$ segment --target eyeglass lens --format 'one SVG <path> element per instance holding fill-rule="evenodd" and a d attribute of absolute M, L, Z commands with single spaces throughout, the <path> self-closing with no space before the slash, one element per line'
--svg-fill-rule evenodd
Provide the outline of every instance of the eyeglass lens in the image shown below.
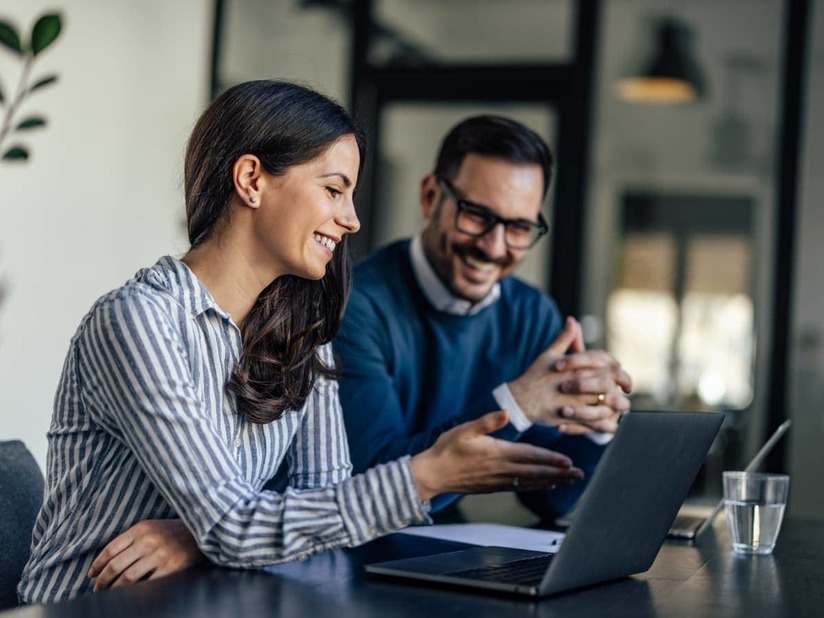
<path fill-rule="evenodd" d="M 530 248 L 545 232 L 545 226 L 519 220 L 506 220 L 483 206 L 475 205 L 457 197 L 454 189 L 448 181 L 442 178 L 440 182 L 442 189 L 457 204 L 456 227 L 459 231 L 476 237 L 480 237 L 488 233 L 499 223 L 503 223 L 505 227 L 505 242 L 510 248 L 525 249 Z"/>
<path fill-rule="evenodd" d="M 456 221 L 456 226 L 459 231 L 475 236 L 482 236 L 492 230 L 498 222 L 502 222 L 505 226 L 505 242 L 512 248 L 529 248 L 540 236 L 542 232 L 540 228 L 521 221 L 505 221 L 491 213 L 475 207 L 466 205 L 458 209 Z"/>

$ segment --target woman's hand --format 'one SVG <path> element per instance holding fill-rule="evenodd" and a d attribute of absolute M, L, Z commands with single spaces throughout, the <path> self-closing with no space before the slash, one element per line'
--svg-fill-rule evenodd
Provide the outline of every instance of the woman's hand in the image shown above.
<path fill-rule="evenodd" d="M 422 500 L 426 501 L 438 494 L 447 492 L 470 493 L 486 493 L 503 490 L 525 491 L 546 488 L 562 483 L 568 484 L 583 479 L 583 473 L 580 469 L 573 467 L 570 458 L 542 447 L 492 438 L 489 434 L 505 426 L 508 421 L 508 415 L 504 410 L 487 414 L 474 421 L 464 423 L 442 434 L 433 446 L 412 458 L 412 468 Z"/>
<path fill-rule="evenodd" d="M 136 524 L 110 542 L 95 559 L 88 573 L 89 577 L 96 578 L 94 591 L 112 587 L 122 586 L 145 579 L 154 579 L 180 571 L 205 561 L 205 557 L 200 551 L 192 535 L 180 519 L 171 520 L 146 520 Z"/>

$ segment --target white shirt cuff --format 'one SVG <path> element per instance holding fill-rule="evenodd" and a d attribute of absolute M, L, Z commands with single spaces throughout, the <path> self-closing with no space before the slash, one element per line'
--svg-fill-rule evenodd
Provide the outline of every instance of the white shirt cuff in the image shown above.
<path fill-rule="evenodd" d="M 589 433 L 584 435 L 598 445 L 605 445 L 609 443 L 613 438 L 615 434 L 603 432 L 598 432 L 594 433 Z"/>
<path fill-rule="evenodd" d="M 523 433 L 529 429 L 533 424 L 527 417 L 514 398 L 506 382 L 493 389 L 492 395 L 499 407 L 509 412 L 510 422 L 517 431 Z M 603 432 L 583 434 L 597 445 L 607 445 L 613 438 L 615 434 Z"/>
<path fill-rule="evenodd" d="M 493 397 L 500 408 L 508 411 L 510 422 L 516 430 L 522 433 L 529 429 L 533 424 L 526 416 L 512 395 L 507 383 L 503 383 L 494 389 L 492 392 Z"/>

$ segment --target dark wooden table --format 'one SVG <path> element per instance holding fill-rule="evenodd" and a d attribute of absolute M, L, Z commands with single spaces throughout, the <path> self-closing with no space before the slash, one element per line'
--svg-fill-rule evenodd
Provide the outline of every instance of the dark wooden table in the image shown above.
<path fill-rule="evenodd" d="M 648 573 L 537 601 L 445 587 L 426 586 L 366 578 L 362 564 L 407 555 L 421 555 L 454 549 L 454 544 L 396 534 L 354 550 L 328 552 L 303 561 L 257 571 L 236 571 L 205 567 L 152 582 L 146 582 L 53 605 L 24 607 L 2 614 L 3 618 L 88 617 L 233 617 L 282 616 L 291 618 L 396 617 L 435 618 L 460 615 L 475 618 L 520 616 L 539 617 L 594 616 L 627 617 L 754 618 L 824 616 L 824 523 L 792 519 L 786 520 L 773 556 L 736 556 L 730 548 L 724 517 L 718 517 L 714 529 L 706 533 L 697 545 L 675 542 L 666 543 Z"/>

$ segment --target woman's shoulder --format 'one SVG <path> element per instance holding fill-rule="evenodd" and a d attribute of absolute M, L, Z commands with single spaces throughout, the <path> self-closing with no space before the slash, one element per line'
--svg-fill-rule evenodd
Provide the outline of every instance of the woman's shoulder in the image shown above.
<path fill-rule="evenodd" d="M 162 260 L 154 266 L 140 270 L 122 285 L 101 296 L 93 305 L 93 309 L 108 305 L 114 305 L 121 306 L 125 309 L 131 307 L 136 308 L 154 306 L 163 306 L 177 301 L 176 295 L 172 289 L 165 283 L 162 275 L 163 269 L 157 267 L 163 262 Z"/>
<path fill-rule="evenodd" d="M 83 322 L 83 325 L 96 318 L 105 318 L 106 323 L 117 323 L 129 327 L 148 321 L 155 322 L 159 320 L 174 322 L 185 319 L 186 311 L 182 296 L 182 285 L 171 285 L 167 271 L 172 267 L 174 258 L 162 258 L 154 266 L 142 269 L 122 285 L 104 294 L 95 301 Z"/>

